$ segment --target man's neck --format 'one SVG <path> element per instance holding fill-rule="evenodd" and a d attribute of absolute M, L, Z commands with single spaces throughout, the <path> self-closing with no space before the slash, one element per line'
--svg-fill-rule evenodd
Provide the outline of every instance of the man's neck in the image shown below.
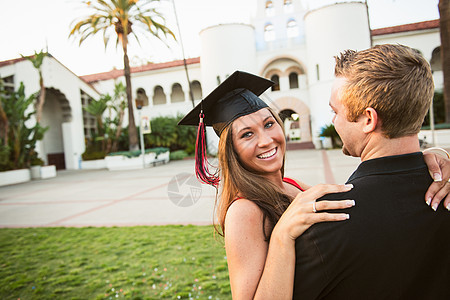
<path fill-rule="evenodd" d="M 418 139 L 417 135 L 403 137 L 392 139 L 388 139 L 381 135 L 373 135 L 363 150 L 361 154 L 361 161 L 365 161 L 371 159 L 389 156 L 406 154 L 410 153 L 419 152 L 420 148 Z"/>

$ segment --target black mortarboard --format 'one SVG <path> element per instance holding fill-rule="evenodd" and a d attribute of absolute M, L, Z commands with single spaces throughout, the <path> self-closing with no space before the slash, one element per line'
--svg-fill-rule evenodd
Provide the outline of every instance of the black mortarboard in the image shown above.
<path fill-rule="evenodd" d="M 219 137 L 225 127 L 234 120 L 242 116 L 250 114 L 268 106 L 265 102 L 261 100 L 258 96 L 274 84 L 272 81 L 252 74 L 240 71 L 236 71 L 215 89 L 205 98 L 178 123 L 180 125 L 198 125 L 200 112 L 203 110 L 205 126 L 213 126 L 216 133 Z"/>
<path fill-rule="evenodd" d="M 274 84 L 274 82 L 255 75 L 240 71 L 236 71 L 217 87 L 180 121 L 177 125 L 198 125 L 198 129 L 195 153 L 195 171 L 198 179 L 205 183 L 218 187 L 220 178 L 217 171 L 213 173 L 209 171 L 206 149 L 206 145 L 205 126 L 212 126 L 219 137 L 223 130 L 233 121 L 238 118 L 255 112 L 269 106 L 264 102 L 258 96 Z"/>

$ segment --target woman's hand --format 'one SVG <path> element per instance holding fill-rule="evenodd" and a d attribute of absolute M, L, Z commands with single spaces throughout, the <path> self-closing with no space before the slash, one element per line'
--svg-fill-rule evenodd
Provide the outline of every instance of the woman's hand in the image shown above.
<path fill-rule="evenodd" d="M 425 195 L 425 201 L 432 209 L 436 211 L 440 203 L 444 199 L 443 206 L 450 210 L 450 166 L 450 159 L 445 158 L 441 155 L 437 155 L 436 152 L 427 149 L 423 151 L 425 163 L 427 164 L 430 173 L 434 181 L 431 185 L 427 191 Z M 447 152 L 443 151 L 444 155 Z"/>
<path fill-rule="evenodd" d="M 317 199 L 329 193 L 334 193 L 350 191 L 353 187 L 353 185 L 342 185 L 322 184 L 311 187 L 306 191 L 298 194 L 283 214 L 272 232 L 272 236 L 276 235 L 280 235 L 295 242 L 295 239 L 302 234 L 312 225 L 319 222 L 340 221 L 349 219 L 349 215 L 344 213 L 332 213 L 320 212 L 325 210 L 342 209 L 349 208 L 355 205 L 355 201 L 353 200 L 327 201 L 327 200 L 316 202 Z"/>

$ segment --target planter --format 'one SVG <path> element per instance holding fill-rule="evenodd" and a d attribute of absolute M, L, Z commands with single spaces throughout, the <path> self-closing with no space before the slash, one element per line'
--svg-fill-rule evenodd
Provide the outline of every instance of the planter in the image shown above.
<path fill-rule="evenodd" d="M 324 137 L 320 140 L 322 141 L 322 145 L 323 149 L 331 149 L 333 148 L 332 141 L 331 137 Z"/>
<path fill-rule="evenodd" d="M 35 166 L 30 167 L 31 179 L 40 179 L 41 177 L 41 166 L 39 165 Z"/>
<path fill-rule="evenodd" d="M 0 172 L 0 186 L 2 186 L 20 183 L 27 182 L 31 180 L 31 173 L 30 169 L 20 169 L 18 170 L 14 170 L 2 172 Z"/>
<path fill-rule="evenodd" d="M 56 177 L 57 173 L 56 172 L 56 166 L 54 165 L 50 165 L 46 166 L 42 166 L 41 169 L 41 178 L 43 179 Z"/>
<path fill-rule="evenodd" d="M 98 160 L 93 160 L 85 161 L 81 161 L 81 169 L 103 169 L 107 168 L 106 160 L 104 159 L 100 159 Z"/>
<path fill-rule="evenodd" d="M 109 170 L 126 170 L 141 169 L 145 167 L 154 166 L 158 163 L 165 163 L 169 162 L 170 151 L 166 151 L 157 155 L 155 153 L 151 152 L 144 155 L 144 162 L 142 156 L 134 157 L 129 157 L 122 155 L 105 156 L 106 168 Z"/>

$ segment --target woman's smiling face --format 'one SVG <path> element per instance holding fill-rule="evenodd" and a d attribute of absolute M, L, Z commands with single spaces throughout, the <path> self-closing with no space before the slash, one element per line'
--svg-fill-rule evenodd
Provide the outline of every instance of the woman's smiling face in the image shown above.
<path fill-rule="evenodd" d="M 280 171 L 283 165 L 286 143 L 284 134 L 281 127 L 268 109 L 264 108 L 254 113 L 236 119 L 232 124 L 232 137 L 234 149 L 242 163 L 247 169 L 259 174 L 266 175 Z"/>

